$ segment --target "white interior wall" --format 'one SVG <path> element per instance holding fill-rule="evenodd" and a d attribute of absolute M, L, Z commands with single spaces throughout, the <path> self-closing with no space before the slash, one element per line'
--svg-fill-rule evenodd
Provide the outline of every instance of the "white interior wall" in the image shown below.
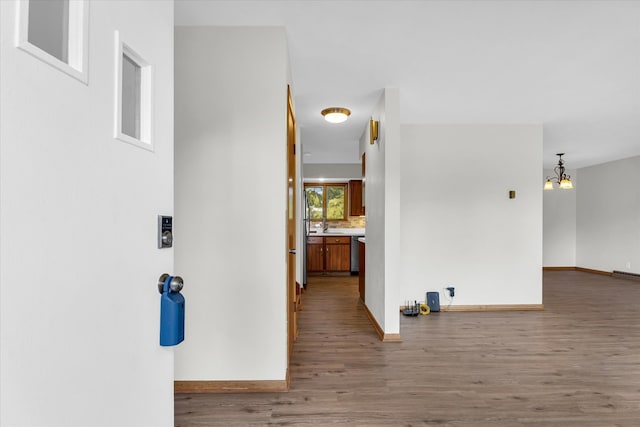
<path fill-rule="evenodd" d="M 17 1 L 0 1 L 0 219 L 0 426 L 63 426 L 67 427 L 104 426 L 173 426 L 173 348 L 159 347 L 159 275 L 173 270 L 173 250 L 157 250 L 156 242 L 157 215 L 173 213 L 173 2 L 126 1 L 122 2 L 93 1 L 89 9 L 89 79 L 88 86 L 13 46 Z M 114 139 L 115 30 L 119 30 L 123 39 L 154 66 L 154 153 Z"/>
<path fill-rule="evenodd" d="M 369 127 L 367 126 L 359 142 L 360 152 L 366 154 L 366 180 L 365 185 L 366 227 L 365 280 L 366 284 L 365 303 L 376 320 L 386 334 L 399 334 L 399 315 L 397 304 L 400 276 L 400 172 L 401 168 L 400 155 L 399 92 L 396 88 L 386 88 L 374 109 L 371 117 L 379 121 L 379 140 L 374 144 L 369 144 Z"/>
<path fill-rule="evenodd" d="M 577 265 L 580 267 L 606 271 L 618 270 L 632 272 L 640 274 L 640 185 L 640 156 L 579 169 L 579 182 L 576 186 L 577 198 L 577 217 L 576 248 Z"/>
<path fill-rule="evenodd" d="M 361 164 L 318 164 L 310 163 L 304 165 L 304 178 L 313 179 L 324 179 L 328 181 L 333 180 L 361 179 Z"/>
<path fill-rule="evenodd" d="M 385 164 L 384 159 L 386 144 L 380 143 L 369 145 L 369 126 L 367 125 L 359 143 L 360 149 L 366 156 L 365 183 L 366 229 L 365 274 L 365 303 L 371 313 L 376 319 L 381 328 L 385 329 L 385 295 L 384 291 L 385 281 L 385 235 L 384 231 L 385 223 L 384 188 L 385 178 Z M 381 120 L 384 116 L 384 107 L 385 97 L 384 93 L 373 111 L 373 117 L 377 120 Z"/>
<path fill-rule="evenodd" d="M 536 125 L 402 125 L 401 255 L 403 276 L 401 294 L 396 306 L 407 300 L 424 300 L 426 291 L 439 291 L 441 304 L 450 304 L 443 291 L 448 285 L 456 288 L 455 305 L 542 304 L 542 127 Z M 516 190 L 516 199 L 508 199 L 509 190 Z"/>
<path fill-rule="evenodd" d="M 554 183 L 554 191 L 543 191 L 543 267 L 576 267 L 576 195 L 579 184 L 577 170 L 567 170 L 574 184 L 574 190 L 561 190 Z M 544 169 L 544 176 L 554 176 L 553 170 Z M 544 182 L 539 185 L 543 187 Z"/>
<path fill-rule="evenodd" d="M 175 63 L 176 158 L 175 186 L 176 190 L 175 247 L 175 268 L 186 280 L 184 291 L 187 307 L 185 340 L 176 353 L 176 380 L 284 380 L 286 375 L 287 355 L 286 326 L 286 223 L 287 189 L 286 162 L 287 50 L 285 29 L 273 27 L 176 27 Z"/>
<path fill-rule="evenodd" d="M 401 230 L 403 226 L 401 212 L 401 175 L 403 170 L 401 144 L 402 139 L 400 124 L 399 90 L 395 88 L 386 88 L 385 93 L 384 113 L 380 116 L 379 132 L 382 138 L 378 143 L 386 145 L 385 152 L 385 200 L 384 204 L 385 238 L 385 325 L 384 330 L 386 334 L 398 334 L 400 316 L 397 303 L 400 293 L 402 276 L 401 269 Z"/>

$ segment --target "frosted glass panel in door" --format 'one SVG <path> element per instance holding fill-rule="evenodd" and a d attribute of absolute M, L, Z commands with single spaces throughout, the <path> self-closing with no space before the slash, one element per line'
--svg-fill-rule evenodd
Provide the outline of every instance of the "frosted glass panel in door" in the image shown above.
<path fill-rule="evenodd" d="M 125 54 L 123 54 L 122 69 L 122 133 L 136 139 L 140 139 L 140 131 L 141 127 L 140 123 L 141 115 L 141 67 Z"/>
<path fill-rule="evenodd" d="M 28 27 L 28 42 L 34 45 L 65 63 L 68 63 L 69 11 L 69 0 L 29 0 Z"/>

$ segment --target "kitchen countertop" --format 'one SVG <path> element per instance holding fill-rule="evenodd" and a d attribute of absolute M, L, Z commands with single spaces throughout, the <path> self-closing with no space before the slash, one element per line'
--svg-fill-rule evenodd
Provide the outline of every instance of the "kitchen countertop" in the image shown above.
<path fill-rule="evenodd" d="M 365 236 L 365 229 L 361 228 L 329 228 L 327 231 L 323 232 L 319 229 L 314 228 L 310 232 L 309 236 L 317 236 L 321 237 L 328 236 Z"/>
<path fill-rule="evenodd" d="M 358 238 L 358 242 L 360 242 L 364 244 L 366 244 L 365 239 L 365 237 L 360 237 L 362 238 Z"/>

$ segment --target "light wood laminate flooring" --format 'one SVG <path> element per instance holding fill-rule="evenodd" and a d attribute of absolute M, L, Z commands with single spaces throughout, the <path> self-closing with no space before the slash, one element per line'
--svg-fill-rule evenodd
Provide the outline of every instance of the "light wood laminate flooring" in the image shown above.
<path fill-rule="evenodd" d="M 254 394 L 177 394 L 175 400 L 175 425 L 181 427 L 204 426 L 297 425 L 408 426 L 640 426 L 640 283 L 580 272 L 544 272 L 544 311 L 514 312 L 446 312 L 413 318 L 401 318 L 402 343 L 381 343 L 359 303 L 357 277 L 311 277 L 299 317 L 300 333 L 292 355 L 290 393 Z"/>

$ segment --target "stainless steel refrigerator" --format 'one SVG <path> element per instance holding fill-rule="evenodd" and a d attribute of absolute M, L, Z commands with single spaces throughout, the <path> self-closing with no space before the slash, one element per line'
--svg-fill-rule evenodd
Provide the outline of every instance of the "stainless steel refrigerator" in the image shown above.
<path fill-rule="evenodd" d="M 301 253 L 302 259 L 303 281 L 303 287 L 306 288 L 307 284 L 307 259 L 306 255 L 307 249 L 307 239 L 310 233 L 311 226 L 310 209 L 307 197 L 306 191 L 303 190 L 302 195 L 303 193 L 303 226 L 304 240 Z"/>

